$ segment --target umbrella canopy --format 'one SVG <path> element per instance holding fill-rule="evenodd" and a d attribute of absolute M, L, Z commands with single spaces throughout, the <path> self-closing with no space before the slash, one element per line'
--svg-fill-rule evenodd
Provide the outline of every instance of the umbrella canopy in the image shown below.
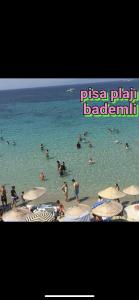
<path fill-rule="evenodd" d="M 139 195 L 139 186 L 133 185 L 132 185 L 128 187 L 123 190 L 124 193 L 128 195 L 133 195 L 134 196 Z"/>
<path fill-rule="evenodd" d="M 13 208 L 13 209 L 3 214 L 2 218 L 4 222 L 25 222 L 26 217 L 31 214 L 27 208 Z"/>
<path fill-rule="evenodd" d="M 92 209 L 92 213 L 97 216 L 104 217 L 112 217 L 117 215 L 120 214 L 123 209 L 123 206 L 119 203 L 115 201 L 109 201 L 111 202 L 103 203 L 103 204 L 96 207 L 97 208 Z"/>
<path fill-rule="evenodd" d="M 27 222 L 54 222 L 55 220 L 55 219 L 52 214 L 51 214 L 46 211 L 40 211 L 36 213 L 32 213 L 32 215 L 28 216 L 26 219 Z"/>
<path fill-rule="evenodd" d="M 106 198 L 106 199 L 108 198 L 112 200 L 119 199 L 125 196 L 126 196 L 124 192 L 119 191 L 114 187 L 109 187 L 104 190 L 99 192 L 98 195 L 102 197 L 102 198 Z"/>
<path fill-rule="evenodd" d="M 65 216 L 74 216 L 78 217 L 84 213 L 86 212 L 90 212 L 90 207 L 88 205 L 80 204 L 78 206 L 74 206 L 70 208 L 65 212 Z"/>
<path fill-rule="evenodd" d="M 34 200 L 40 197 L 46 193 L 46 188 L 42 187 L 34 187 L 34 188 L 24 194 L 23 197 L 25 200 L 30 200 L 28 201 Z"/>
<path fill-rule="evenodd" d="M 130 205 L 125 208 L 124 210 L 126 214 L 126 217 L 128 221 L 139 221 L 139 204 L 133 204 L 135 205 Z"/>
<path fill-rule="evenodd" d="M 78 206 L 74 206 L 70 208 L 66 211 L 65 216 L 65 217 L 59 220 L 62 222 L 90 222 L 90 207 L 87 205 L 79 204 Z"/>

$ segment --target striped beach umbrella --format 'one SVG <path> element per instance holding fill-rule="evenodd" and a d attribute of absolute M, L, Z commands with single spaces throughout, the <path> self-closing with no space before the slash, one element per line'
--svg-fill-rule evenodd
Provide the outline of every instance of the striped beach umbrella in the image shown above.
<path fill-rule="evenodd" d="M 55 220 L 54 216 L 46 211 L 39 211 L 36 213 L 32 213 L 32 215 L 31 215 L 26 218 L 26 222 L 54 222 Z"/>

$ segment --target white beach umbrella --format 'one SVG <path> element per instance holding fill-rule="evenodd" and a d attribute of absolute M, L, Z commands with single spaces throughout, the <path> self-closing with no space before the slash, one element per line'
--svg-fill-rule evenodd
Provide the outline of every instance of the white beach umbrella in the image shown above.
<path fill-rule="evenodd" d="M 32 212 L 31 214 L 27 208 L 22 208 L 22 207 L 20 208 L 13 208 L 13 209 L 9 211 L 4 213 L 2 217 L 3 221 L 6 222 L 25 222 L 26 217 L 32 214 Z"/>
<path fill-rule="evenodd" d="M 100 205 L 93 209 L 92 208 L 92 213 L 97 216 L 104 217 L 112 217 L 120 214 L 123 209 L 123 208 L 122 204 L 119 203 L 113 200 L 112 201 L 104 203 Z"/>
<path fill-rule="evenodd" d="M 119 191 L 114 187 L 109 187 L 105 189 L 104 190 L 99 192 L 98 195 L 102 197 L 102 198 L 109 199 L 113 200 L 122 198 L 126 196 L 124 192 Z"/>
<path fill-rule="evenodd" d="M 35 200 L 38 198 L 39 198 L 46 193 L 46 188 L 42 187 L 34 187 L 34 188 L 24 194 L 23 198 L 26 200 L 30 201 Z"/>
<path fill-rule="evenodd" d="M 125 194 L 134 196 L 139 195 L 139 186 L 135 185 L 132 185 L 128 187 L 123 190 L 123 191 Z"/>
<path fill-rule="evenodd" d="M 139 222 L 139 204 L 133 204 L 135 205 L 130 205 L 125 208 L 124 211 L 126 214 L 126 219 L 129 221 L 134 221 Z"/>

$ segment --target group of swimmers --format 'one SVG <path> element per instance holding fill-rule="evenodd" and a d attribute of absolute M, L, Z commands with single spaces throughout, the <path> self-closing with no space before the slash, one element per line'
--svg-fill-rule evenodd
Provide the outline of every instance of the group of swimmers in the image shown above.
<path fill-rule="evenodd" d="M 14 141 L 11 142 L 8 140 L 5 141 L 4 139 L 1 135 L 0 140 L 3 141 L 4 141 L 9 145 L 10 143 L 15 146 L 16 144 L 16 142 Z"/>
<path fill-rule="evenodd" d="M 49 157 L 49 150 L 47 148 L 46 150 L 43 144 L 40 144 L 40 148 L 42 152 L 43 151 L 45 150 L 45 154 L 48 159 Z"/>
<path fill-rule="evenodd" d="M 77 144 L 77 149 L 80 149 L 81 147 L 81 142 L 86 143 L 88 144 L 89 148 L 93 148 L 93 144 L 90 142 L 92 141 L 86 140 L 86 135 L 87 137 L 88 133 L 86 130 L 83 134 L 83 138 L 81 134 L 80 133 L 79 138 Z M 88 160 L 88 164 L 91 165 L 95 163 L 95 160 L 94 162 L 92 158 L 91 158 Z"/>
<path fill-rule="evenodd" d="M 67 169 L 65 165 L 65 163 L 64 161 L 61 165 L 60 161 L 57 161 L 57 169 L 59 173 L 59 176 L 61 176 L 65 175 L 66 169 Z"/>

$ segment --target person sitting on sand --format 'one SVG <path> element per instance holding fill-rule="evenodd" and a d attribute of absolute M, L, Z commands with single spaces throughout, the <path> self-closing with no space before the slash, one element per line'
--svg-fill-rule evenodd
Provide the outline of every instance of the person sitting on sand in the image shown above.
<path fill-rule="evenodd" d="M 64 184 L 61 189 L 63 192 L 65 196 L 65 201 L 68 201 L 68 186 L 66 182 L 64 182 Z"/>
<path fill-rule="evenodd" d="M 100 196 L 99 195 L 97 202 L 103 202 L 105 200 Z"/>
<path fill-rule="evenodd" d="M 60 204 L 60 208 L 59 213 L 60 217 L 64 217 L 65 213 L 64 205 L 62 204 Z"/>
<path fill-rule="evenodd" d="M 80 201 L 79 200 L 79 183 L 76 181 L 74 180 L 76 179 L 72 179 L 74 189 L 75 195 L 75 197 L 79 204 Z"/>
<path fill-rule="evenodd" d="M 45 181 L 46 179 L 45 173 L 43 171 L 41 172 L 39 177 L 41 181 Z"/>

